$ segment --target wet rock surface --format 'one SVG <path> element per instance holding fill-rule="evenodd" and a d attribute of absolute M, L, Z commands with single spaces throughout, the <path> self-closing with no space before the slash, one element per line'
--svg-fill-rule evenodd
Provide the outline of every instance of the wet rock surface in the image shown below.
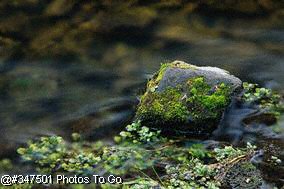
<path fill-rule="evenodd" d="M 138 107 L 136 117 L 144 124 L 153 127 L 161 128 L 164 133 L 182 135 L 208 135 L 215 129 L 216 129 L 225 109 L 229 106 L 231 99 L 241 90 L 242 84 L 241 80 L 230 74 L 226 71 L 215 67 L 199 67 L 180 61 L 176 61 L 162 65 L 160 69 L 148 83 L 145 94 L 141 97 L 141 101 Z"/>
<path fill-rule="evenodd" d="M 200 67 L 186 63 L 182 61 L 174 61 L 169 68 L 164 71 L 163 77 L 160 81 L 157 87 L 157 91 L 160 92 L 164 90 L 169 87 L 176 87 L 179 85 L 184 85 L 189 79 L 197 77 L 204 77 L 206 83 L 213 87 L 220 84 L 220 83 L 224 83 L 230 87 L 231 92 L 235 92 L 238 90 L 240 91 L 242 84 L 241 80 L 234 76 L 229 74 L 229 72 L 225 70 L 215 67 Z"/>

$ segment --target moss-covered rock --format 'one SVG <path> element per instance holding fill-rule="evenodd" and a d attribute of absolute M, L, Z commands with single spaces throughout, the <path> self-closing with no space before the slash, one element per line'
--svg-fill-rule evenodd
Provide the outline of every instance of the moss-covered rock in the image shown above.
<path fill-rule="evenodd" d="M 142 121 L 144 125 L 161 129 L 165 133 L 174 134 L 198 134 L 203 134 L 212 132 L 217 126 L 222 116 L 224 111 L 229 104 L 232 97 L 235 92 L 238 92 L 241 87 L 241 81 L 224 70 L 212 67 L 199 67 L 179 61 L 175 61 L 171 63 L 162 64 L 160 69 L 147 84 L 147 88 L 145 93 L 141 98 L 141 100 L 137 110 L 136 118 Z"/>

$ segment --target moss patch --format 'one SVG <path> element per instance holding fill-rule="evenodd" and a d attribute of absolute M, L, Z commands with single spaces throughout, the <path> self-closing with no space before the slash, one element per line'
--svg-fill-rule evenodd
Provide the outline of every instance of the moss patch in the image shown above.
<path fill-rule="evenodd" d="M 187 106 L 191 114 L 193 121 L 198 121 L 206 119 L 215 119 L 219 117 L 222 113 L 229 103 L 230 99 L 230 91 L 229 87 L 222 83 L 219 85 L 214 86 L 213 88 L 206 83 L 204 78 L 202 77 L 198 77 L 196 78 L 190 79 L 187 84 L 188 84 L 188 96 L 189 96 L 186 101 L 187 102 Z"/>
<path fill-rule="evenodd" d="M 182 100 L 183 95 L 181 89 L 175 88 L 168 88 L 163 92 L 159 93 L 155 92 L 151 92 L 147 94 L 142 97 L 140 106 L 138 108 L 137 113 L 138 117 L 144 121 L 148 122 L 151 125 L 167 123 L 173 124 L 178 123 L 184 123 L 187 121 L 187 117 L 190 115 L 188 110 L 185 104 Z"/>
<path fill-rule="evenodd" d="M 148 82 L 147 87 L 148 90 L 155 91 L 156 86 L 158 85 L 162 78 L 166 70 L 169 66 L 171 64 L 167 63 L 162 63 L 160 68 L 158 72 L 155 73 L 152 79 Z"/>

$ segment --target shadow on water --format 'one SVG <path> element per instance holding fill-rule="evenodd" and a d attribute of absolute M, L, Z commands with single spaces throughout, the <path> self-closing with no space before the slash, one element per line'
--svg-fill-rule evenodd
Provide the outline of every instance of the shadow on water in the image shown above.
<path fill-rule="evenodd" d="M 267 114 L 265 112 L 261 112 L 261 110 L 256 109 L 251 106 L 247 104 L 243 104 L 235 100 L 234 100 L 226 112 L 218 128 L 213 133 L 212 139 L 218 140 L 222 140 L 227 141 L 235 145 L 242 143 L 246 143 L 248 142 L 253 143 L 257 143 L 261 139 L 273 140 L 276 139 L 281 139 L 282 136 L 280 134 L 276 134 L 270 126 L 276 123 L 277 121 L 273 115 Z"/>

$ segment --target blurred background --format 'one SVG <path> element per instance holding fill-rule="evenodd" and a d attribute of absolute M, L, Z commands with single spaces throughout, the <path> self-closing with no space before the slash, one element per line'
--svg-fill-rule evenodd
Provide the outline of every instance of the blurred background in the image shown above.
<path fill-rule="evenodd" d="M 216 66 L 227 70 L 245 81 L 259 83 L 263 86 L 274 89 L 284 94 L 284 2 L 279 0 L 128 0 L 0 0 L 0 157 L 10 156 L 15 152 L 15 148 L 30 139 L 40 135 L 47 135 L 58 134 L 69 136 L 71 132 L 82 132 L 89 140 L 114 132 L 131 120 L 137 101 L 136 96 L 143 88 L 147 80 L 159 67 L 160 63 L 178 59 L 197 65 Z"/>

